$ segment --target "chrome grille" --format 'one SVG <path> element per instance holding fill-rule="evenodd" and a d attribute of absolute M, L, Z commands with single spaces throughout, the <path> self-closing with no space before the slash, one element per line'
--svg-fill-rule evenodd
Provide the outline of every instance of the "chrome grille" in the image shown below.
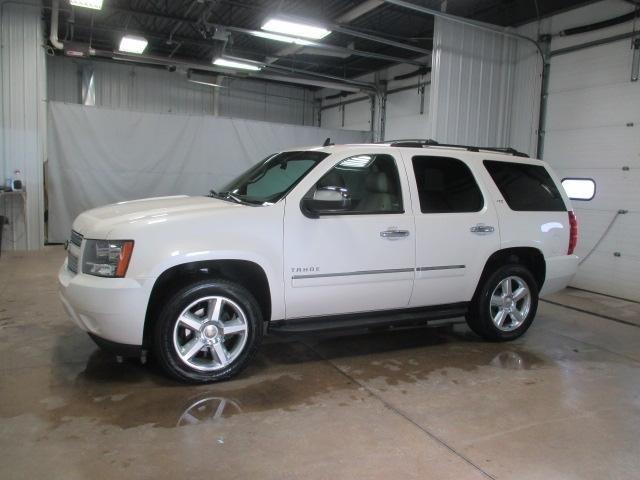
<path fill-rule="evenodd" d="M 67 261 L 68 270 L 76 274 L 78 273 L 78 257 L 73 254 L 70 251 L 68 254 L 68 263 Z"/>
<path fill-rule="evenodd" d="M 83 239 L 83 236 L 77 232 L 72 230 L 71 233 L 70 239 L 70 243 L 71 243 L 79 247 L 81 246 L 81 243 Z"/>
<path fill-rule="evenodd" d="M 82 243 L 83 237 L 81 234 L 73 230 L 72 230 L 69 242 L 68 249 L 68 253 L 67 264 L 68 270 L 75 274 L 78 274 L 78 269 L 80 249 Z"/>

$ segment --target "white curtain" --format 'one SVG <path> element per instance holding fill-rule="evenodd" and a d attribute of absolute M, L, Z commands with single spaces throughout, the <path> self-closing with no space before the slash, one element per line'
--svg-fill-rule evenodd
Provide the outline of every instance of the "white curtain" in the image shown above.
<path fill-rule="evenodd" d="M 281 150 L 322 144 L 328 136 L 335 143 L 362 143 L 370 140 L 370 132 L 326 129 L 210 116 L 193 116 L 123 111 L 52 102 L 49 106 L 47 179 L 49 206 L 49 242 L 61 242 L 67 239 L 74 218 L 84 210 L 115 202 L 155 196 L 183 194 L 204 195 L 212 188 L 220 187 L 253 164 L 270 154 Z"/>

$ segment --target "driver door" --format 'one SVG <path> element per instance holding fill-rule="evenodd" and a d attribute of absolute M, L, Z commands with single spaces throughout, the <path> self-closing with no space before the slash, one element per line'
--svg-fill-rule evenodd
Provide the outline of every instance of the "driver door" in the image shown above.
<path fill-rule="evenodd" d="M 407 307 L 413 286 L 415 270 L 415 231 L 406 173 L 397 151 L 385 147 L 384 153 L 366 151 L 332 163 L 332 167 L 320 174 L 311 175 L 286 199 L 284 229 L 284 262 L 286 315 L 287 319 L 395 309 Z"/>

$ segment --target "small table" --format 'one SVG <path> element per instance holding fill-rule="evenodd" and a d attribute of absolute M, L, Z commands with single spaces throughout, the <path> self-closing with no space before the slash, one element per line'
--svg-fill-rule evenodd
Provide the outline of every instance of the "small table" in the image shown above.
<path fill-rule="evenodd" d="M 27 235 L 26 203 L 27 203 L 26 191 L 12 191 L 0 190 L 0 208 L 1 206 L 0 215 L 8 218 L 11 225 L 13 233 L 12 244 L 16 244 L 15 233 L 15 226 L 16 220 L 19 216 L 14 214 L 15 210 L 12 205 L 8 206 L 8 203 L 14 204 L 14 199 L 19 199 L 22 204 L 21 212 L 24 223 L 25 235 Z M 4 225 L 0 225 L 0 228 L 4 228 Z M 28 244 L 28 235 L 27 237 L 27 246 Z M 7 210 L 9 210 L 9 214 L 7 214 Z"/>

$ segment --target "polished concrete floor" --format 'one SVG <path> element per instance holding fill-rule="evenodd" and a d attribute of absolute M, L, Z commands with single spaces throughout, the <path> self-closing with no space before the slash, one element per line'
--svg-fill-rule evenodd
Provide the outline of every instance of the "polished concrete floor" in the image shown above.
<path fill-rule="evenodd" d="M 569 290 L 541 304 L 536 322 L 524 337 L 510 344 L 483 343 L 462 325 L 453 329 L 382 332 L 365 335 L 274 337 L 267 339 L 255 361 L 239 378 L 225 383 L 198 387 L 179 385 L 167 380 L 152 365 L 144 366 L 132 361 L 121 364 L 102 352 L 67 320 L 57 298 L 55 273 L 64 255 L 61 247 L 53 247 L 41 253 L 4 255 L 0 260 L 0 479 L 204 478 L 315 479 L 397 478 L 442 479 L 640 479 L 640 332 L 639 305 Z M 596 310 L 609 302 L 605 318 L 576 310 Z"/>

